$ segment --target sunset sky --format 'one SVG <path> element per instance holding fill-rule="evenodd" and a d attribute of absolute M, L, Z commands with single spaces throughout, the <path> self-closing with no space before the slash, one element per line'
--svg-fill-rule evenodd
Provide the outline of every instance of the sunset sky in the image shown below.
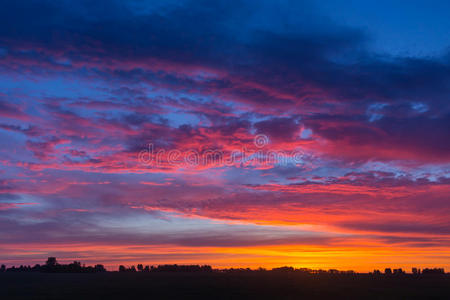
<path fill-rule="evenodd" d="M 284 266 L 365 271 L 390 267 L 450 267 L 450 1 L 143 1 L 1 1 L 0 16 L 0 264 L 13 265 L 43 263 L 49 255 L 63 262 L 79 260 L 87 264 L 102 263 L 111 270 L 122 264 L 209 264 L 215 267 L 273 267 Z"/>

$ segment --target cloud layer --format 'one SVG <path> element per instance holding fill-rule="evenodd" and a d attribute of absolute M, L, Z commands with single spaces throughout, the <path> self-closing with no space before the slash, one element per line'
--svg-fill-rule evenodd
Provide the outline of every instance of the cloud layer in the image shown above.
<path fill-rule="evenodd" d="M 338 267 L 361 269 L 370 268 L 365 261 L 350 262 L 355 255 L 379 265 L 386 263 L 375 258 L 388 256 L 400 248 L 406 256 L 397 258 L 399 264 L 446 264 L 450 242 L 449 203 L 450 129 L 450 55 L 423 57 L 382 54 L 372 51 L 368 31 L 342 25 L 321 14 L 318 5 L 267 1 L 169 1 L 156 4 L 143 1 L 58 1 L 15 1 L 4 4 L 0 14 L 0 136 L 2 159 L 0 173 L 0 260 L 32 262 L 52 253 L 70 260 L 82 255 L 87 261 L 104 260 L 110 265 L 141 260 L 163 262 L 206 261 L 214 265 L 259 265 L 298 264 L 286 254 L 299 249 L 324 253 L 320 259 L 296 252 L 297 261 L 309 266 L 331 267 L 337 250 L 346 258 Z M 140 158 L 150 145 L 161 162 L 145 164 Z M 274 152 L 296 154 L 295 159 L 260 161 Z M 185 165 L 192 153 L 211 158 L 200 163 Z M 229 165 L 213 156 L 240 158 Z M 267 137 L 263 144 L 254 144 L 256 135 Z M 143 254 L 153 248 L 156 256 Z M 72 245 L 73 252 L 64 250 L 65 245 Z M 249 261 L 237 259 L 243 252 Z M 201 248 L 204 256 L 194 254 Z M 18 249 L 32 249 L 29 254 Z"/>

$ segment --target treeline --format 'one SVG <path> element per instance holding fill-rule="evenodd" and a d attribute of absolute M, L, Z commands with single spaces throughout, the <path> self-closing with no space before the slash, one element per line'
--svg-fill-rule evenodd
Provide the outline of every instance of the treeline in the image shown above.
<path fill-rule="evenodd" d="M 262 268 L 255 269 L 245 268 L 233 268 L 218 270 L 221 272 L 234 273 L 257 272 L 272 272 L 285 273 L 308 274 L 329 274 L 348 275 L 352 275 L 361 274 L 356 272 L 352 270 L 342 270 L 332 269 L 326 270 L 318 269 L 300 268 L 296 268 L 288 266 L 283 266 L 285 267 L 280 267 L 269 270 Z M 387 275 L 385 276 L 402 275 L 410 274 L 417 275 L 431 275 L 433 274 L 442 275 L 446 274 L 444 268 L 425 268 L 422 270 L 413 267 L 411 273 L 407 273 L 401 268 L 396 269 L 386 268 L 384 273 L 378 270 L 373 270 L 375 271 L 369 273 L 369 275 Z"/>
<path fill-rule="evenodd" d="M 148 266 L 143 266 L 142 264 L 138 264 L 136 269 L 136 266 L 126 267 L 122 265 L 119 266 L 119 272 L 138 272 L 136 271 L 143 272 L 212 272 L 213 270 L 211 266 L 207 265 L 180 265 L 174 264 L 170 265 Z"/>
<path fill-rule="evenodd" d="M 99 264 L 92 266 L 86 266 L 81 264 L 81 262 L 75 261 L 69 264 L 59 264 L 55 257 L 49 257 L 45 264 L 41 265 L 37 264 L 33 267 L 29 266 L 24 266 L 22 265 L 18 267 L 13 266 L 7 269 L 4 264 L 0 268 L 0 272 L 32 272 L 55 273 L 90 273 L 107 272 L 103 265 Z"/>
<path fill-rule="evenodd" d="M 214 269 L 208 265 L 184 265 L 170 264 L 153 266 L 138 264 L 136 268 L 134 265 L 127 267 L 120 265 L 118 271 L 121 272 L 183 272 L 187 273 L 192 272 L 210 272 L 233 273 L 256 272 L 300 273 L 303 274 L 328 274 L 351 275 L 357 274 L 354 270 L 342 271 L 336 269 L 322 270 L 317 270 L 306 268 L 295 268 L 287 266 L 276 268 L 269 270 L 262 268 L 255 269 L 245 268 Z M 62 264 L 58 263 L 55 257 L 49 257 L 44 265 L 24 266 L 6 268 L 5 264 L 0 266 L 0 272 L 33 272 L 56 273 L 93 273 L 106 272 L 105 268 L 101 263 L 94 266 L 86 266 L 77 261 L 67 264 Z M 423 269 L 413 268 L 410 274 L 417 275 L 445 275 L 445 268 L 425 268 Z M 387 268 L 382 272 L 376 269 L 368 274 L 376 276 L 395 276 L 408 274 L 403 269 L 399 268 L 395 269 Z"/>
<path fill-rule="evenodd" d="M 423 274 L 427 275 L 431 274 L 445 274 L 445 272 L 444 268 L 425 268 L 422 270 L 418 268 L 412 268 L 412 274 L 417 275 Z M 396 269 L 386 268 L 383 273 L 379 270 L 375 270 L 370 274 L 379 275 L 383 274 L 386 275 L 402 275 L 407 273 L 401 268 Z"/>
<path fill-rule="evenodd" d="M 336 269 L 332 269 L 326 270 L 318 269 L 318 270 L 306 268 L 296 268 L 288 266 L 281 267 L 275 268 L 268 270 L 264 268 L 253 269 L 247 268 L 232 268 L 219 270 L 222 272 L 231 273 L 259 272 L 266 272 L 287 273 L 292 273 L 315 274 L 356 274 L 356 272 L 352 270 L 341 271 Z"/>

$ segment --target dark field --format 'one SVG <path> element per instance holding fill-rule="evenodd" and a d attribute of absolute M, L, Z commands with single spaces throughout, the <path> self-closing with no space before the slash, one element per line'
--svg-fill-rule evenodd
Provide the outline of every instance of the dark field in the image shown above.
<path fill-rule="evenodd" d="M 386 277 L 360 274 L 356 275 L 341 275 L 325 274 L 317 275 L 288 273 L 258 272 L 233 274 L 229 273 L 123 273 L 114 272 L 87 274 L 31 273 L 0 273 L 0 299 L 131 299 L 135 297 L 142 299 L 450 299 L 450 276 L 429 276 L 415 277 L 411 275 Z"/>

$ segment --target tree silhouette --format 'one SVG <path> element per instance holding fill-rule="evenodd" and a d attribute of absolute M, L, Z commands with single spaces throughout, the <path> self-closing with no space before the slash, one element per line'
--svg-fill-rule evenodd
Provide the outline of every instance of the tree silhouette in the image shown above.
<path fill-rule="evenodd" d="M 431 274 L 445 274 L 445 272 L 443 268 L 426 268 L 422 270 L 422 274 L 428 275 Z"/>
<path fill-rule="evenodd" d="M 57 261 L 55 257 L 48 257 L 46 264 L 48 266 L 53 267 L 51 266 L 55 266 L 57 265 Z"/>
<path fill-rule="evenodd" d="M 48 258 L 44 267 L 44 270 L 48 272 L 56 272 L 57 270 L 58 265 L 57 261 L 55 257 L 48 257 Z"/>
<path fill-rule="evenodd" d="M 106 272 L 106 271 L 105 267 L 101 264 L 96 264 L 94 268 L 95 272 Z"/>

